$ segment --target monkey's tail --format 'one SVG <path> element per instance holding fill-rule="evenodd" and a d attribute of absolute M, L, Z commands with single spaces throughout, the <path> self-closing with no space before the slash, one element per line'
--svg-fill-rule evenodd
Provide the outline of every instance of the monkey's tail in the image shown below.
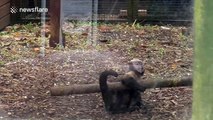
<path fill-rule="evenodd" d="M 102 94 L 107 92 L 108 91 L 107 78 L 110 74 L 111 75 L 117 77 L 118 75 L 118 73 L 113 70 L 106 70 L 100 74 L 99 82 L 101 93 L 102 91 Z"/>

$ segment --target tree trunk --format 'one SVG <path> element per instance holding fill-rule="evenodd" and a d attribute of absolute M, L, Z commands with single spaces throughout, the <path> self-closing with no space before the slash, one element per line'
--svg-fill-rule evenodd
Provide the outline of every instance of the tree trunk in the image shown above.
<path fill-rule="evenodd" d="M 65 37 L 62 32 L 61 19 L 61 0 L 50 0 L 50 24 L 51 24 L 50 28 L 51 36 L 49 42 L 49 46 L 52 47 L 58 47 L 56 46 L 60 45 L 64 47 L 65 47 Z"/>
<path fill-rule="evenodd" d="M 195 60 L 194 75 L 195 83 L 193 87 L 193 112 L 192 119 L 195 120 L 213 120 L 213 95 L 212 91 L 213 85 L 213 73 L 212 75 L 213 69 L 213 39 L 213 16 L 212 12 L 213 8 L 213 1 L 211 0 L 195 0 L 195 5 L 194 9 L 195 15 L 194 13 L 195 19 L 194 21 L 195 25 Z"/>
<path fill-rule="evenodd" d="M 52 87 L 50 90 L 51 95 L 54 96 L 60 96 L 74 94 L 84 94 L 100 92 L 99 84 L 83 84 L 85 85 L 80 85 L 66 86 Z M 178 80 L 165 80 L 147 81 L 141 81 L 140 83 L 142 87 L 149 88 L 157 88 L 172 87 L 187 86 L 191 86 L 192 84 L 192 80 L 190 76 L 189 78 Z M 126 89 L 120 82 L 116 82 L 114 83 L 109 83 L 109 89 L 114 89 L 119 90 Z"/>

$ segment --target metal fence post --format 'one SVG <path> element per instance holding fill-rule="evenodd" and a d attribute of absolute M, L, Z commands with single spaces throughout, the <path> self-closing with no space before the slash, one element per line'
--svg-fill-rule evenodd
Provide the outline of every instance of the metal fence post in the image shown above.
<path fill-rule="evenodd" d="M 138 15 L 137 16 L 138 6 L 138 0 L 128 0 L 128 19 L 131 23 L 132 22 L 137 19 Z"/>

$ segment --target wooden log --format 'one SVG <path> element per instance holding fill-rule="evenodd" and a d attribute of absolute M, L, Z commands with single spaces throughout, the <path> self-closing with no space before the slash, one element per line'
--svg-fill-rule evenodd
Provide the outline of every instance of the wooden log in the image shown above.
<path fill-rule="evenodd" d="M 75 94 L 82 94 L 95 93 L 100 92 L 99 84 L 83 84 L 85 85 L 80 85 L 64 86 L 52 87 L 50 90 L 51 95 L 54 96 L 59 96 Z M 148 89 L 149 88 L 160 88 L 171 87 L 188 86 L 192 86 L 192 78 L 190 77 L 187 78 L 178 80 L 158 80 L 142 81 L 140 82 L 141 86 L 142 86 Z M 115 82 L 111 83 L 108 83 L 109 87 L 109 89 L 113 89 L 118 90 L 127 89 L 119 82 Z"/>

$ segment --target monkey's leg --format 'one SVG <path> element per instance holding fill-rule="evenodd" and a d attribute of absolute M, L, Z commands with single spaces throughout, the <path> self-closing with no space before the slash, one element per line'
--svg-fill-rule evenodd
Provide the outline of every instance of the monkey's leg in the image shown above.
<path fill-rule="evenodd" d="M 147 109 L 146 103 L 145 105 L 144 102 L 141 97 L 141 95 L 139 91 L 135 91 L 132 95 L 133 95 L 132 101 L 130 102 L 132 102 L 130 108 L 133 110 L 142 110 L 145 115 L 148 111 L 148 107 Z"/>
<path fill-rule="evenodd" d="M 138 109 L 142 107 L 140 106 L 144 106 L 143 105 L 140 92 L 138 91 L 132 90 L 131 93 L 131 101 L 129 107 L 134 109 Z"/>

